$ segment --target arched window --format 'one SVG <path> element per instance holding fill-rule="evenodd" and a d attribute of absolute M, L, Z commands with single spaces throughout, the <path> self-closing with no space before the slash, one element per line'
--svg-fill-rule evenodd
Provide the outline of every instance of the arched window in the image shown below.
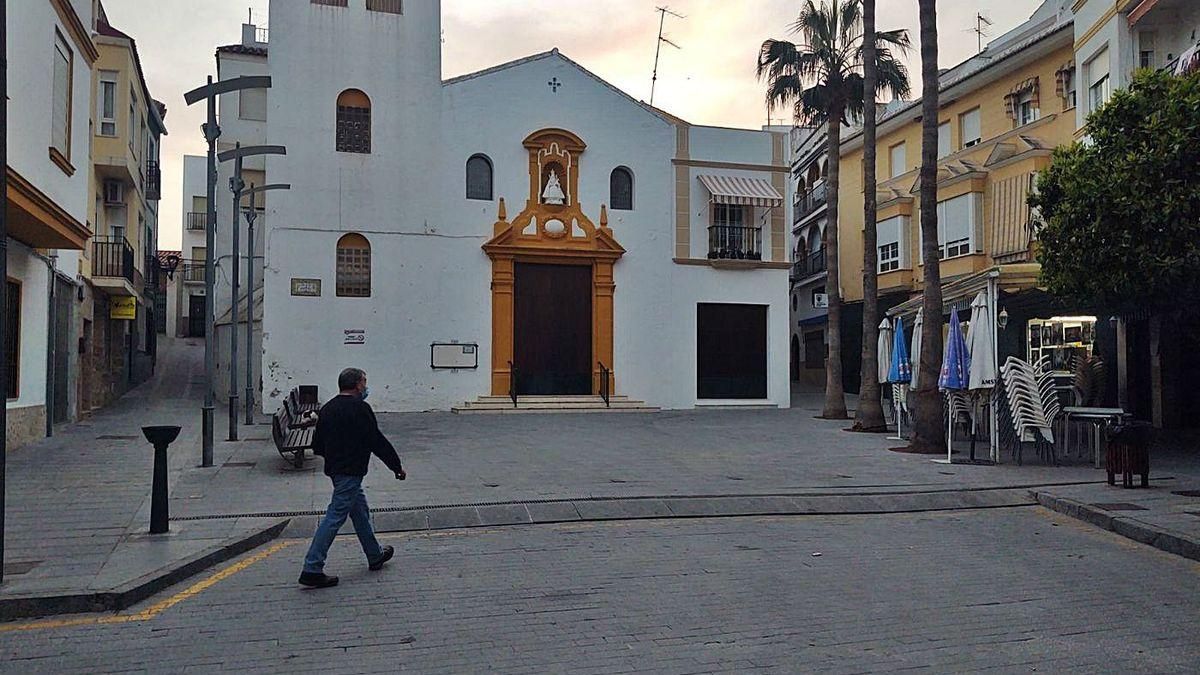
<path fill-rule="evenodd" d="M 351 233 L 343 236 L 337 241 L 336 260 L 336 297 L 371 297 L 371 247 L 369 241 L 361 234 Z"/>
<path fill-rule="evenodd" d="M 466 164 L 466 198 L 476 200 L 493 200 L 493 166 L 488 156 L 477 154 L 470 157 Z"/>
<path fill-rule="evenodd" d="M 348 89 L 340 94 L 337 99 L 336 150 L 340 152 L 369 154 L 371 150 L 371 102 L 365 93 L 356 89 Z"/>
<path fill-rule="evenodd" d="M 822 233 L 820 232 L 819 228 L 814 226 L 811 230 L 809 236 L 808 249 L 810 254 L 814 253 L 822 249 L 823 247 Z"/>
<path fill-rule="evenodd" d="M 616 167 L 610 175 L 610 207 L 615 210 L 633 210 L 633 174 L 627 167 Z"/>

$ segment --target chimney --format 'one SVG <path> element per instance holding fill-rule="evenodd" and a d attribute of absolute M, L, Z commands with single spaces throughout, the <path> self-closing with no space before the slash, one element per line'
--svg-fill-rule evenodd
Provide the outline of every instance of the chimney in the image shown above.
<path fill-rule="evenodd" d="M 265 29 L 259 30 L 255 23 L 244 23 L 242 26 L 242 39 L 241 44 L 245 47 L 266 47 L 265 39 L 260 41 L 260 36 L 265 34 Z"/>

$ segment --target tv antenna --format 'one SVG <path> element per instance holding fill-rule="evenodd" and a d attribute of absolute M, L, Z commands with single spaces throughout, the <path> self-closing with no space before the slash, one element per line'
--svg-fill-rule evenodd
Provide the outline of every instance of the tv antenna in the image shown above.
<path fill-rule="evenodd" d="M 653 106 L 657 79 L 657 74 L 662 44 L 665 43 L 677 49 L 681 49 L 681 47 L 663 35 L 663 31 L 665 22 L 665 18 L 668 14 L 676 18 L 685 19 L 686 17 L 673 11 L 669 7 L 663 6 L 658 6 L 655 11 L 660 13 L 660 23 L 656 45 L 655 61 L 652 78 L 652 86 L 650 98 L 650 105 Z"/>
<path fill-rule="evenodd" d="M 971 31 L 977 33 L 977 53 L 982 51 L 982 38 L 991 36 L 986 30 L 993 25 L 993 21 L 982 13 L 980 11 L 976 16 L 976 27 Z"/>

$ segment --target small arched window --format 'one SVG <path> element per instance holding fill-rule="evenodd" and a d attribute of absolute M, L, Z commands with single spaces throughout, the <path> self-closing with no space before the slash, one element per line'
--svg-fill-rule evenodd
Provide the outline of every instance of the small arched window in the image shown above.
<path fill-rule="evenodd" d="M 371 247 L 369 241 L 361 234 L 351 233 L 343 236 L 337 241 L 336 260 L 336 297 L 371 297 Z"/>
<path fill-rule="evenodd" d="M 493 200 L 493 166 L 489 158 L 482 154 L 477 154 L 470 157 L 466 164 L 466 198 L 476 200 Z"/>
<path fill-rule="evenodd" d="M 633 210 L 633 174 L 627 167 L 616 167 L 610 175 L 610 205 L 613 210 Z"/>
<path fill-rule="evenodd" d="M 356 89 L 348 89 L 339 95 L 337 101 L 336 136 L 336 151 L 341 152 L 367 154 L 371 153 L 371 102 L 365 93 Z"/>

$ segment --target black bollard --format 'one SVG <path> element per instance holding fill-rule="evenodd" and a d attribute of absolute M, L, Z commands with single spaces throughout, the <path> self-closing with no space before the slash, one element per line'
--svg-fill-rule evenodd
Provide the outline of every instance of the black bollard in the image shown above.
<path fill-rule="evenodd" d="M 150 534 L 161 534 L 169 531 L 169 509 L 167 489 L 167 448 L 179 435 L 181 427 L 175 426 L 150 426 L 142 428 L 144 436 L 155 448 L 152 491 Z"/>

